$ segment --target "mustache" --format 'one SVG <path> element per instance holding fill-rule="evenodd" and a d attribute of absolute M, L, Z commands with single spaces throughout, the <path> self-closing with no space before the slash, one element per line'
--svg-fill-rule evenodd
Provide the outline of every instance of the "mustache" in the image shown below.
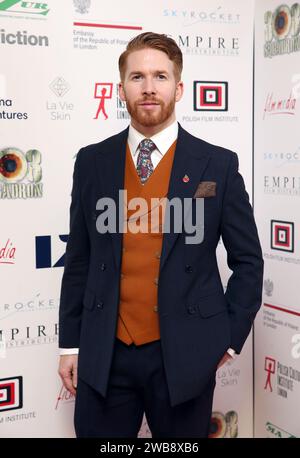
<path fill-rule="evenodd" d="M 148 103 L 154 103 L 161 104 L 161 101 L 156 99 L 151 98 L 147 98 L 147 99 L 140 100 L 136 102 L 137 104 Z"/>

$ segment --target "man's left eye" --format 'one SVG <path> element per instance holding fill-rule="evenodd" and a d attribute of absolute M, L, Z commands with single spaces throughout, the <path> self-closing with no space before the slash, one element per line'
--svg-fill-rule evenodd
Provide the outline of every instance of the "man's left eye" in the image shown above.
<path fill-rule="evenodd" d="M 161 79 L 165 79 L 166 78 L 165 75 L 161 74 L 157 76 Z"/>

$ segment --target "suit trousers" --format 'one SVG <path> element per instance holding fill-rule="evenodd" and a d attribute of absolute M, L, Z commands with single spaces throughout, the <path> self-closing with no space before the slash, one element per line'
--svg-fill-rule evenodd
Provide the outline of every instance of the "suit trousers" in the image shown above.
<path fill-rule="evenodd" d="M 161 341 L 159 340 L 137 346 L 135 344 L 127 345 L 116 337 L 108 385 L 107 395 L 104 397 L 81 379 L 78 380 L 75 402 L 74 424 L 77 437 L 108 437 L 131 438 L 138 437 L 142 422 L 144 413 L 153 438 L 193 437 L 200 438 L 208 437 L 212 410 L 213 396 L 216 383 L 215 374 L 208 382 L 201 395 L 177 405 L 171 407 L 161 348 Z"/>

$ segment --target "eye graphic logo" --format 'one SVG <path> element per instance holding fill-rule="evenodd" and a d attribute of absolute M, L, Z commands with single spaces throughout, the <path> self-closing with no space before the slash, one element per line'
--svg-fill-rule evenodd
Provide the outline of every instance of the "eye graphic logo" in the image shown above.
<path fill-rule="evenodd" d="M 23 407 L 23 380 L 22 376 L 0 379 L 0 412 L 10 410 L 19 409 Z"/>
<path fill-rule="evenodd" d="M 271 249 L 282 251 L 290 252 L 294 252 L 294 223 L 292 222 L 283 221 L 271 220 Z"/>
<path fill-rule="evenodd" d="M 194 111 L 228 111 L 228 82 L 214 81 L 194 81 Z"/>

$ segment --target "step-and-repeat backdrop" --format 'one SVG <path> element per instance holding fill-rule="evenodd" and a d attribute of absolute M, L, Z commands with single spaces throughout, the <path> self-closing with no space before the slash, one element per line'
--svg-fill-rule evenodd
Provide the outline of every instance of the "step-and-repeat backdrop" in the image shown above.
<path fill-rule="evenodd" d="M 255 128 L 254 204 L 265 261 L 265 271 L 263 305 L 257 317 L 255 327 L 255 436 L 260 437 L 300 437 L 300 413 L 299 409 L 300 393 L 300 295 L 299 291 L 300 271 L 300 139 L 299 135 L 300 115 L 300 4 L 292 2 L 281 4 L 274 0 L 257 1 L 255 24 Z"/>
<path fill-rule="evenodd" d="M 189 132 L 210 142 L 224 146 L 237 152 L 248 192 L 252 196 L 253 145 L 252 138 L 253 88 L 253 35 L 254 1 L 222 0 L 153 1 L 149 2 L 113 0 L 105 3 L 95 0 L 78 0 L 35 2 L 5 0 L 0 2 L 0 195 L 1 220 L 0 241 L 0 437 L 74 437 L 73 421 L 74 399 L 62 386 L 58 373 L 58 312 L 60 289 L 69 224 L 69 209 L 74 159 L 80 147 L 97 142 L 125 128 L 130 121 L 126 108 L 118 93 L 118 58 L 132 37 L 144 31 L 166 33 L 173 37 L 182 49 L 184 60 L 184 97 L 177 107 L 177 119 Z M 296 234 L 300 222 L 296 210 L 298 204 L 296 162 L 287 156 L 297 154 L 299 146 L 291 136 L 296 129 L 297 108 L 293 102 L 291 76 L 296 73 L 296 54 L 264 56 L 281 43 L 280 36 L 273 38 L 264 46 L 264 28 L 274 36 L 273 25 L 264 26 L 264 9 L 260 8 L 257 57 L 266 70 L 259 70 L 264 80 L 257 103 L 260 107 L 260 141 L 257 145 L 257 169 L 261 220 L 264 248 L 268 255 L 266 289 L 269 304 L 295 311 L 299 251 Z M 264 334 L 256 332 L 264 340 L 257 367 L 258 376 L 265 380 L 269 373 L 274 393 L 257 388 L 261 409 L 270 408 L 266 420 L 293 431 L 288 417 L 277 420 L 274 411 L 279 412 L 282 405 L 296 408 L 295 397 L 298 392 L 297 371 L 287 376 L 282 372 L 286 366 L 297 370 L 297 317 L 264 307 L 265 321 Z M 211 437 L 251 437 L 253 433 L 253 391 L 252 336 L 248 338 L 241 355 L 218 371 L 211 431 Z M 218 257 L 225 289 L 230 272 L 227 267 L 225 250 L 220 242 Z M 277 116 L 272 116 L 271 106 L 290 97 L 289 109 L 282 105 Z M 282 244 L 283 233 L 290 240 L 284 253 L 276 251 L 276 244 Z M 152 436 L 144 418 L 139 436 Z M 293 386 L 293 391 L 277 383 L 277 375 Z M 296 44 L 296 28 L 285 39 Z M 279 81 L 275 74 L 283 69 L 286 74 L 285 81 Z M 268 129 L 267 145 L 263 144 L 262 129 Z M 274 360 L 276 375 L 266 368 Z M 286 340 L 283 348 L 279 338 L 283 333 Z M 273 247 L 268 238 L 272 227 Z M 279 390 L 287 392 L 287 398 L 280 395 Z M 281 275 L 290 280 L 282 284 Z M 200 99 L 200 92 L 209 95 Z M 276 320 L 276 326 L 267 325 Z"/>

